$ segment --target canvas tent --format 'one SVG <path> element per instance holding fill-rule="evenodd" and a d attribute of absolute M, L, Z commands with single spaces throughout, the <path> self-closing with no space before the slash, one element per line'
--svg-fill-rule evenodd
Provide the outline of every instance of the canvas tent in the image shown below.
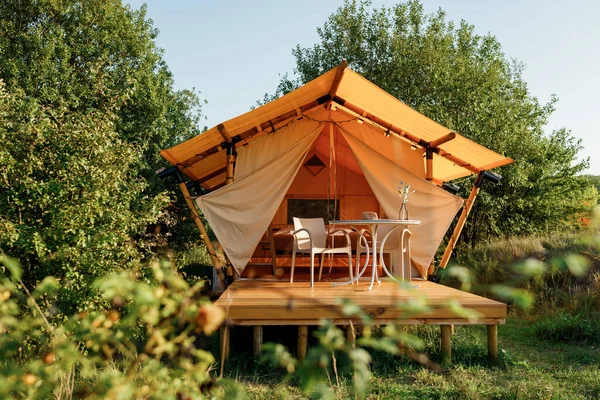
<path fill-rule="evenodd" d="M 511 160 L 449 130 L 407 106 L 342 64 L 285 96 L 226 122 L 174 147 L 161 152 L 162 156 L 209 192 L 195 199 L 236 271 L 241 274 L 270 223 L 287 221 L 287 201 L 291 199 L 316 199 L 323 198 L 339 200 L 339 214 L 342 219 L 359 218 L 362 211 L 382 211 L 390 218 L 397 216 L 400 203 L 398 185 L 401 180 L 416 190 L 409 204 L 410 218 L 421 220 L 422 224 L 412 229 L 412 261 L 419 273 L 424 275 L 457 212 L 462 208 L 463 200 L 443 190 L 440 186 L 444 182 L 508 164 Z M 321 167 L 310 170 L 311 162 Z"/>

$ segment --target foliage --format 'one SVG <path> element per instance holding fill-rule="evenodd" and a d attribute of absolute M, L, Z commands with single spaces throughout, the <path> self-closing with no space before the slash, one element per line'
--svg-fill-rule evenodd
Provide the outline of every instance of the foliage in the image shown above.
<path fill-rule="evenodd" d="M 136 174 L 136 165 L 141 162 L 136 146 L 123 142 L 114 130 L 115 118 L 110 113 L 97 111 L 77 112 L 42 105 L 22 93 L 9 94 L 0 86 L 0 141 L 5 144 L 0 149 L 0 158 L 2 182 L 0 200 L 0 241 L 4 250 L 19 257 L 26 266 L 24 280 L 33 287 L 47 275 L 54 275 L 60 284 L 58 311 L 70 313 L 73 306 L 86 311 L 97 302 L 91 284 L 94 278 L 132 266 L 139 261 L 140 254 L 130 236 L 158 217 L 159 211 L 166 203 L 165 196 L 147 197 L 141 195 L 148 184 Z"/>
<path fill-rule="evenodd" d="M 591 182 L 599 193 L 600 193 L 600 176 L 594 175 L 584 175 L 585 178 Z"/>
<path fill-rule="evenodd" d="M 194 91 L 176 91 L 173 87 L 173 78 L 154 42 L 158 32 L 146 17 L 144 8 L 136 11 L 116 0 L 7 0 L 0 5 L 0 77 L 5 82 L 0 89 L 0 240 L 0 246 L 25 264 L 25 282 L 33 287 L 47 275 L 54 275 L 60 282 L 58 310 L 69 313 L 71 306 L 83 310 L 99 306 L 90 284 L 96 277 L 133 266 L 145 256 L 142 247 L 151 248 L 140 238 L 146 226 L 158 220 L 177 226 L 181 207 L 171 198 L 154 172 L 160 164 L 159 150 L 199 133 L 200 103 Z"/>
<path fill-rule="evenodd" d="M 297 46 L 293 51 L 296 61 L 296 79 L 284 74 L 275 93 L 264 97 L 263 102 L 280 96 L 336 66 L 343 59 L 347 59 L 350 67 L 403 102 L 440 123 L 491 149 L 515 160 L 514 164 L 497 170 L 504 176 L 500 184 L 488 187 L 481 193 L 463 234 L 470 245 L 486 242 L 487 238 L 563 230 L 566 226 L 579 226 L 581 216 L 585 217 L 598 200 L 598 193 L 588 180 L 577 175 L 588 166 L 587 160 L 576 161 L 583 144 L 563 128 L 546 135 L 543 130 L 558 100 L 553 96 L 547 104 L 540 103 L 529 91 L 522 77 L 524 65 L 508 60 L 496 38 L 491 35 L 478 35 L 473 26 L 464 21 L 457 24 L 449 21 L 442 10 L 426 16 L 420 2 L 412 0 L 388 8 L 372 9 L 370 1 L 346 0 L 317 31 L 320 41 L 311 47 Z M 459 195 L 467 196 L 474 179 L 469 178 L 458 183 L 464 187 Z"/>
<path fill-rule="evenodd" d="M 212 354 L 197 347 L 199 333 L 212 334 L 223 320 L 224 311 L 199 296 L 202 281 L 191 287 L 173 272 L 169 264 L 156 262 L 151 265 L 151 283 L 136 278 L 138 272 L 134 270 L 106 276 L 95 283 L 100 293 L 112 306 L 111 310 L 70 314 L 59 328 L 48 324 L 45 317 L 49 310 L 42 310 L 37 302 L 57 288 L 57 281 L 47 280 L 26 295 L 7 278 L 0 279 L 0 333 L 0 397 L 45 398 L 115 398 L 196 399 L 210 397 L 218 390 L 208 371 L 214 360 Z M 20 282 L 20 268 L 14 260 L 3 257 L 2 262 L 16 281 Z"/>
<path fill-rule="evenodd" d="M 0 7 L 0 75 L 10 91 L 19 89 L 45 106 L 63 107 L 73 111 L 96 110 L 100 112 L 116 108 L 116 130 L 123 141 L 138 145 L 146 163 L 140 166 L 144 171 L 153 172 L 159 160 L 159 151 L 199 133 L 198 128 L 200 103 L 194 91 L 174 91 L 173 78 L 162 57 L 162 51 L 154 42 L 159 32 L 146 17 L 146 7 L 136 11 L 116 0 L 57 1 L 53 0 L 7 0 Z"/>
<path fill-rule="evenodd" d="M 498 367 L 491 367 L 487 360 L 486 331 L 483 326 L 456 326 L 452 337 L 453 355 L 452 365 L 447 365 L 443 373 L 434 372 L 405 356 L 392 356 L 385 352 L 370 351 L 373 360 L 370 366 L 371 374 L 367 382 L 366 395 L 367 399 L 527 399 L 586 399 L 597 398 L 600 394 L 600 352 L 597 347 L 589 344 L 541 341 L 532 333 L 530 323 L 527 318 L 512 314 L 505 325 L 499 326 L 499 340 L 502 365 Z M 228 373 L 246 390 L 248 399 L 295 399 L 306 398 L 294 382 L 285 381 L 286 371 L 279 373 L 255 364 L 249 364 L 240 374 L 234 369 Z M 411 327 L 410 333 L 423 339 L 428 352 L 435 353 L 439 347 L 439 333 L 437 327 L 429 326 Z M 339 388 L 331 388 L 335 399 L 353 399 L 351 377 L 341 375 Z M 232 358 L 228 365 L 239 363 L 239 358 Z"/>

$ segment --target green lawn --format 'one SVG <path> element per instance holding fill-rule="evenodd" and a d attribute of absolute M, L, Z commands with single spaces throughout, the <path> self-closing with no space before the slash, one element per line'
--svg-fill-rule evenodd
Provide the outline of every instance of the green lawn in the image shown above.
<path fill-rule="evenodd" d="M 486 331 L 484 326 L 457 327 L 452 339 L 453 351 L 453 361 L 451 365 L 446 365 L 442 373 L 431 371 L 412 361 L 377 352 L 373 352 L 372 375 L 367 393 L 368 399 L 585 399 L 600 398 L 600 349 L 598 344 L 570 344 L 539 340 L 533 333 L 532 324 L 517 316 L 513 316 L 499 329 L 500 359 L 499 367 L 492 365 L 487 359 Z M 294 379 L 287 381 L 283 372 L 258 363 L 246 354 L 235 357 L 228 363 L 226 375 L 240 385 L 245 391 L 245 397 L 252 399 L 284 399 L 304 397 Z M 426 342 L 428 352 L 434 361 L 439 361 L 438 327 L 419 327 L 415 332 Z M 346 386 L 346 380 L 342 377 L 339 386 L 331 385 L 335 398 L 353 398 Z"/>

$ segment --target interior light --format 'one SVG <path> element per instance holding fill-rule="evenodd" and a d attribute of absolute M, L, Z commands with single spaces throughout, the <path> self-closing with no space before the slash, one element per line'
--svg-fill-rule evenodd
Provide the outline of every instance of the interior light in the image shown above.
<path fill-rule="evenodd" d="M 359 124 L 363 124 L 364 121 L 360 118 L 357 118 L 357 123 Z"/>
<path fill-rule="evenodd" d="M 337 109 L 337 105 L 334 103 L 332 103 L 330 108 L 332 111 L 336 111 Z"/>

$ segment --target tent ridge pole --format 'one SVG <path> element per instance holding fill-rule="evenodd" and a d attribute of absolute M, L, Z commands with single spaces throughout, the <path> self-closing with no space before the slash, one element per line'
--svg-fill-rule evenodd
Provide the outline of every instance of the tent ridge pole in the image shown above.
<path fill-rule="evenodd" d="M 482 170 L 461 159 L 446 152 L 438 147 L 431 146 L 431 144 L 442 140 L 442 144 L 454 138 L 457 135 L 453 132 L 431 142 L 428 142 L 376 116 L 369 113 L 365 115 L 365 110 L 358 107 L 337 96 L 332 100 L 340 106 L 345 108 L 356 114 L 360 115 L 364 118 L 383 128 L 384 132 L 390 132 L 396 135 L 407 139 L 415 144 L 424 148 L 431 148 L 433 152 L 451 161 L 457 165 L 466 169 L 475 174 L 479 174 Z"/>
<path fill-rule="evenodd" d="M 344 72 L 348 65 L 347 59 L 343 59 L 337 68 L 336 74 L 332 83 L 332 85 L 329 91 L 329 95 L 330 99 L 334 98 L 336 94 L 344 74 Z"/>

